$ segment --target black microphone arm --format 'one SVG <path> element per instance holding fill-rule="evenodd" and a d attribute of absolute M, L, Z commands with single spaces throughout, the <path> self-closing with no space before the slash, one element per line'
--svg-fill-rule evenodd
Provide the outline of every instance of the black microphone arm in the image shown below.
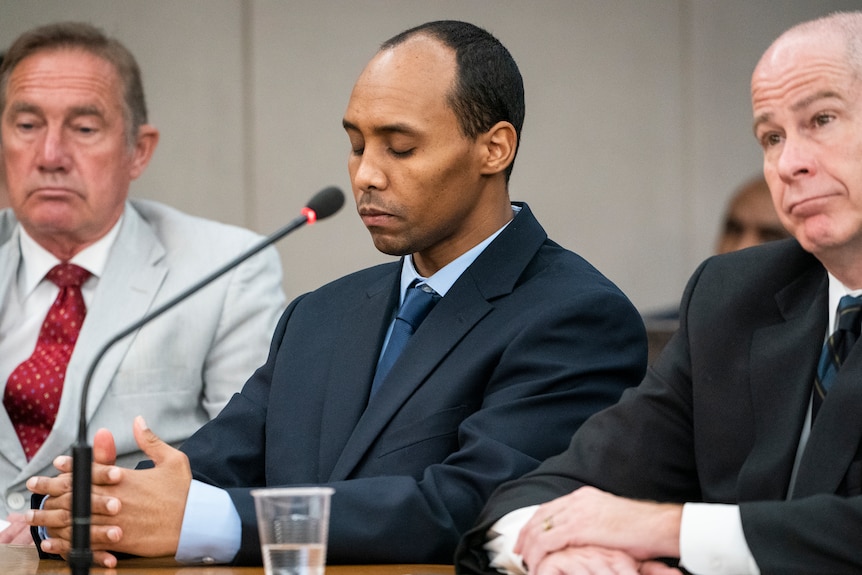
<path fill-rule="evenodd" d="M 68 561 L 73 575 L 87 575 L 92 561 L 92 551 L 90 545 L 92 448 L 87 441 L 86 404 L 92 377 L 99 362 L 112 346 L 248 259 L 301 226 L 331 216 L 341 208 L 344 202 L 344 194 L 339 188 L 332 186 L 323 189 L 313 196 L 299 216 L 223 266 L 117 334 L 100 348 L 86 375 L 81 394 L 79 423 L 77 440 L 72 448 L 73 465 L 72 474 L 72 546 L 69 552 Z"/>

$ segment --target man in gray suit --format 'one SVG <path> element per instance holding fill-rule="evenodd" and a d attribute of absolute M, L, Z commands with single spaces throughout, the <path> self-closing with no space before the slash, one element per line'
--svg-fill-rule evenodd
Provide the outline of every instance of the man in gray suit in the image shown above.
<path fill-rule="evenodd" d="M 246 230 L 200 219 L 153 202 L 128 200 L 129 185 L 145 170 L 158 141 L 158 131 L 148 123 L 140 74 L 133 56 L 120 43 L 88 25 L 66 23 L 37 28 L 22 35 L 8 48 L 0 74 L 2 153 L 11 208 L 0 212 L 0 377 L 4 388 L 4 409 L 0 409 L 0 519 L 10 514 L 13 525 L 0 533 L 0 541 L 29 540 L 29 529 L 16 518 L 30 503 L 24 481 L 34 474 L 51 473 L 54 458 L 67 451 L 75 436 L 81 384 L 96 353 L 109 338 L 262 238 Z M 131 463 L 142 457 L 127 425 L 131 416 L 145 412 L 172 444 L 180 443 L 218 413 L 251 372 L 265 360 L 268 341 L 284 303 L 278 254 L 271 248 L 242 265 L 184 303 L 112 348 L 100 364 L 91 385 L 88 403 L 90 429 L 112 428 L 121 460 Z M 24 361 L 32 358 L 46 316 L 60 289 L 44 276 L 60 262 L 69 262 L 85 269 L 88 277 L 80 289 L 87 312 L 56 394 L 55 408 L 39 415 L 38 421 L 23 421 L 17 406 L 26 404 L 25 388 L 8 382 Z"/>
<path fill-rule="evenodd" d="M 693 274 L 682 301 L 680 328 L 639 387 L 626 393 L 618 404 L 590 419 L 574 436 L 568 450 L 542 464 L 535 472 L 502 487 L 490 500 L 474 530 L 462 541 L 458 572 L 528 571 L 534 575 L 565 573 L 680 573 L 658 558 L 676 558 L 687 571 L 699 574 L 856 574 L 862 572 L 862 416 L 862 345 L 850 343 L 859 337 L 859 296 L 862 292 L 862 12 L 840 13 L 794 27 L 773 43 L 756 66 L 751 83 L 754 133 L 764 152 L 764 172 L 779 218 L 795 239 L 782 240 L 709 259 Z"/>

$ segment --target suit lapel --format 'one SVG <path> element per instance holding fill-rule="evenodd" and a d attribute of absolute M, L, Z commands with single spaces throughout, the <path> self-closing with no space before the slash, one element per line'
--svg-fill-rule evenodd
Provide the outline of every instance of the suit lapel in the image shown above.
<path fill-rule="evenodd" d="M 104 344 L 117 333 L 138 320 L 150 310 L 167 273 L 163 247 L 148 225 L 128 202 L 122 227 L 110 254 L 94 297 L 95 305 L 89 310 L 67 370 L 66 382 L 54 429 L 46 440 L 45 449 L 41 451 L 49 461 L 37 461 L 38 455 L 27 466 L 38 470 L 49 464 L 53 454 L 63 451 L 76 437 L 82 387 L 89 367 Z M 136 334 L 132 334 L 117 343 L 104 355 L 93 375 L 87 401 L 87 420 L 91 418 L 109 387 Z"/>
<path fill-rule="evenodd" d="M 8 240 L 0 245 L 0 270 L 4 270 L 0 277 L 0 301 L 9 302 L 9 294 L 17 278 L 17 272 L 20 262 L 20 253 L 18 237 L 18 233 L 12 233 Z M 26 465 L 27 460 L 10 419 L 5 409 L 0 408 L 1 413 L 0 418 L 0 454 L 20 469 Z M 3 221 L 14 227 L 14 222 Z M 2 385 L 5 390 L 6 381 L 2 381 Z"/>
<path fill-rule="evenodd" d="M 862 368 L 862 346 L 856 345 L 851 351 L 838 373 L 837 377 L 819 411 L 803 454 L 794 493 L 794 499 L 818 493 L 836 493 L 858 451 L 862 437 Z"/>
<path fill-rule="evenodd" d="M 524 203 L 520 213 L 510 224 L 465 271 L 448 292 L 432 310 L 415 333 L 359 419 L 329 477 L 330 482 L 348 478 L 397 412 L 410 398 L 418 387 L 424 384 L 436 368 L 481 319 L 493 310 L 493 300 L 511 293 L 524 270 L 548 236 Z M 372 354 L 373 360 L 364 392 L 363 406 L 368 393 L 383 335 L 381 335 Z M 389 290 L 397 289 L 394 285 L 399 280 L 395 277 L 389 279 Z M 384 334 L 392 315 L 385 314 L 386 321 L 381 325 Z M 394 310 L 396 299 L 390 299 L 389 310 Z"/>
<path fill-rule="evenodd" d="M 482 317 L 492 308 L 475 288 L 468 294 L 450 298 L 451 292 L 438 303 L 422 323 L 361 415 L 332 472 L 330 480 L 335 481 L 347 478 L 399 409 L 406 403 L 417 388 L 422 385 L 447 354 Z M 364 407 L 370 386 L 370 380 L 360 404 Z"/>
<path fill-rule="evenodd" d="M 797 280 L 777 294 L 775 300 L 784 321 L 757 330 L 753 336 L 750 359 L 752 406 L 756 443 L 739 473 L 739 497 L 745 500 L 780 499 L 785 497 L 810 396 L 819 350 L 819 343 L 826 328 L 825 312 L 827 305 L 827 280 L 821 266 L 813 266 Z"/>
<path fill-rule="evenodd" d="M 326 383 L 326 397 L 321 418 L 320 474 L 322 478 L 330 477 L 339 458 L 346 451 L 359 443 L 359 439 L 350 439 L 365 410 L 380 348 L 397 303 L 400 265 L 393 265 L 390 272 L 379 279 L 366 291 L 365 296 L 355 308 L 350 309 L 340 325 L 347 326 L 361 326 L 360 332 L 350 329 L 342 329 L 332 348 L 339 351 L 333 355 Z"/>

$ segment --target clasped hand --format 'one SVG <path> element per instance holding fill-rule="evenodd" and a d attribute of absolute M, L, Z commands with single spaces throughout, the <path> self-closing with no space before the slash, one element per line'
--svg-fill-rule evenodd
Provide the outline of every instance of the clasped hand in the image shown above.
<path fill-rule="evenodd" d="M 185 454 L 165 443 L 152 432 L 141 417 L 137 417 L 132 427 L 137 446 L 156 464 L 153 468 L 137 470 L 116 467 L 116 448 L 112 433 L 102 428 L 95 434 L 93 443 L 91 544 L 94 563 L 112 569 L 118 562 L 112 551 L 152 557 L 175 555 L 191 479 L 191 470 Z M 25 515 L 29 524 L 46 527 L 49 538 L 41 542 L 42 551 L 61 555 L 66 558 L 71 547 L 72 458 L 60 455 L 53 464 L 61 473 L 55 477 L 30 477 L 26 486 L 34 493 L 48 496 L 41 510 L 31 510 Z"/>
<path fill-rule="evenodd" d="M 582 487 L 569 494 L 542 505 L 520 532 L 514 551 L 521 555 L 531 575 L 579 574 L 584 573 L 611 573 L 623 575 L 652 575 L 681 574 L 678 570 L 654 559 L 661 557 L 679 557 L 679 526 L 681 518 L 681 506 L 634 500 L 616 496 L 592 487 Z"/>

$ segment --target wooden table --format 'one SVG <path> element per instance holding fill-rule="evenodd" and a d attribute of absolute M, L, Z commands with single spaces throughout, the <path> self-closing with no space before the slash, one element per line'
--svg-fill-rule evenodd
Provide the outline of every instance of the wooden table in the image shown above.
<path fill-rule="evenodd" d="M 203 566 L 187 566 L 179 564 L 170 559 L 132 559 L 121 561 L 117 569 L 91 568 L 92 575 L 120 575 L 124 574 L 169 575 L 263 575 L 263 567 Z M 0 545 L 0 575 L 67 575 L 71 572 L 65 562 L 57 561 L 40 561 L 34 546 L 26 545 Z M 336 565 L 326 567 L 326 575 L 454 575 L 454 567 L 450 565 L 418 565 L 395 564 L 391 565 L 360 565 L 356 566 Z"/>

